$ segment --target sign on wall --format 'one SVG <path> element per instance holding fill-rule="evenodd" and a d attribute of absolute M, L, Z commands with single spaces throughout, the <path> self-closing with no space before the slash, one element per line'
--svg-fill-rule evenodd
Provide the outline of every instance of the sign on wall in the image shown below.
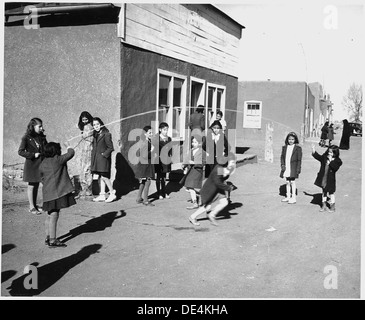
<path fill-rule="evenodd" d="M 243 116 L 243 128 L 261 128 L 262 110 L 262 102 L 260 101 L 245 101 L 244 105 Z"/>

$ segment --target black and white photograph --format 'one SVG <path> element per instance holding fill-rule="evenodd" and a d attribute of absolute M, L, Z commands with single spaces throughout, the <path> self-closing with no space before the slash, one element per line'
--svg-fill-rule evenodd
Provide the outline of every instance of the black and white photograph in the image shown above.
<path fill-rule="evenodd" d="M 263 300 L 362 300 L 365 286 L 362 274 L 362 232 L 365 224 L 362 214 L 362 119 L 364 66 L 365 4 L 362 0 L 305 1 L 273 0 L 245 0 L 219 3 L 138 1 L 121 3 L 91 2 L 2 2 L 2 108 L 1 275 L 1 300 L 97 299 L 140 300 L 132 312 L 137 316 L 229 315 L 233 312 L 225 301 L 258 299 Z M 179 307 L 171 307 L 161 300 L 174 300 Z"/>

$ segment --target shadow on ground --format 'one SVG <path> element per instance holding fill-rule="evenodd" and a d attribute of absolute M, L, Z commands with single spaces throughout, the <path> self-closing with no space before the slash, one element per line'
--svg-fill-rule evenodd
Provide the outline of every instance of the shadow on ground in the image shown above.
<path fill-rule="evenodd" d="M 106 213 L 98 217 L 91 219 L 87 221 L 82 225 L 70 230 L 67 234 L 58 237 L 58 239 L 65 243 L 66 242 L 82 234 L 87 233 L 93 233 L 104 230 L 107 228 L 112 226 L 113 222 L 117 219 L 124 217 L 127 214 L 122 210 L 120 211 L 115 211 Z"/>
<path fill-rule="evenodd" d="M 76 253 L 64 258 L 45 265 L 38 268 L 39 263 L 35 262 L 30 265 L 34 266 L 37 269 L 31 268 L 29 273 L 25 274 L 18 278 L 12 281 L 12 283 L 8 288 L 10 296 L 36 296 L 52 286 L 64 276 L 68 272 L 73 268 L 88 258 L 93 254 L 98 253 L 98 250 L 103 246 L 100 244 L 95 244 L 84 247 Z M 27 285 L 29 289 L 25 288 Z"/>

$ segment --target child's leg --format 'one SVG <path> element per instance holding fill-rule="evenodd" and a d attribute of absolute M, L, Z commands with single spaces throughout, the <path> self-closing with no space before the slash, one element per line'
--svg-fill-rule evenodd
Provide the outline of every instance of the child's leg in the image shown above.
<path fill-rule="evenodd" d="M 288 202 L 290 198 L 291 190 L 290 181 L 288 180 L 286 180 L 286 196 L 283 200 L 282 198 L 282 202 Z"/>
<path fill-rule="evenodd" d="M 221 198 L 218 203 L 210 213 L 209 215 L 214 218 L 216 217 L 218 213 L 224 209 L 228 204 L 228 199 L 226 198 Z"/>
<path fill-rule="evenodd" d="M 291 191 L 291 198 L 289 199 L 289 203 L 291 204 L 296 203 L 296 184 L 295 180 L 291 180 L 293 181 L 290 181 Z"/>
<path fill-rule="evenodd" d="M 102 177 L 102 178 L 107 186 L 109 190 L 109 197 L 104 201 L 108 203 L 114 201 L 116 198 L 116 190 L 113 189 L 113 187 L 112 183 L 110 179 L 106 177 Z"/>
<path fill-rule="evenodd" d="M 192 204 L 192 206 L 188 206 L 187 209 L 197 209 L 199 207 L 197 201 L 197 195 L 195 189 L 191 188 L 188 188 L 188 190 L 190 193 Z"/>
<path fill-rule="evenodd" d="M 151 179 L 149 178 L 148 177 L 144 187 L 143 194 L 143 202 L 146 204 L 150 203 L 148 202 L 148 198 L 149 188 L 151 183 Z"/>
<path fill-rule="evenodd" d="M 330 204 L 329 212 L 334 212 L 335 210 L 335 194 L 333 193 L 331 194 L 329 194 L 330 200 L 329 204 Z"/>
<path fill-rule="evenodd" d="M 138 203 L 143 202 L 142 198 L 142 194 L 145 186 L 146 179 L 140 179 L 139 183 L 139 188 L 136 201 Z"/>
<path fill-rule="evenodd" d="M 102 177 L 102 181 L 103 179 L 105 183 L 109 190 L 109 193 L 115 193 L 115 191 L 113 187 L 112 183 L 110 179 L 106 177 Z"/>
<path fill-rule="evenodd" d="M 48 213 L 49 217 L 49 228 L 48 233 L 50 237 L 50 240 L 55 240 L 56 238 L 57 224 L 59 217 L 59 210 L 53 210 Z"/>
<path fill-rule="evenodd" d="M 47 213 L 45 221 L 45 228 L 46 238 L 49 238 L 50 236 L 50 217 Z"/>
<path fill-rule="evenodd" d="M 39 183 L 28 183 L 27 193 L 29 202 L 29 207 L 30 209 L 35 208 L 37 196 Z"/>
<path fill-rule="evenodd" d="M 105 179 L 104 181 L 103 177 L 101 177 L 100 182 L 100 190 L 99 195 L 105 195 L 105 189 L 106 185 L 105 184 Z"/>
<path fill-rule="evenodd" d="M 324 191 L 324 188 L 322 191 L 322 202 L 321 209 L 318 211 L 322 212 L 326 210 L 327 206 L 327 192 Z"/>
<path fill-rule="evenodd" d="M 165 181 L 166 177 L 166 173 L 162 173 L 161 176 L 161 193 L 163 197 L 166 197 L 166 190 L 165 186 L 166 188 Z"/>
<path fill-rule="evenodd" d="M 195 211 L 191 216 L 190 214 L 189 220 L 192 224 L 196 225 L 200 225 L 199 224 L 196 220 L 198 216 L 206 211 L 206 210 L 205 206 L 200 206 L 202 207 L 199 207 L 197 211 Z"/>
<path fill-rule="evenodd" d="M 156 185 L 157 195 L 160 197 L 162 197 L 161 192 L 161 183 L 160 179 L 161 181 L 161 176 L 159 172 L 156 175 Z"/>

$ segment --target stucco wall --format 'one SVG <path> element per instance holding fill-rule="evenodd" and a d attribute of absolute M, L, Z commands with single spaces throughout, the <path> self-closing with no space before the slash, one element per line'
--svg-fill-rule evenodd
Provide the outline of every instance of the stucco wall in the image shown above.
<path fill-rule="evenodd" d="M 228 128 L 234 128 L 236 120 L 236 113 L 228 110 L 236 110 L 237 102 L 237 78 L 191 64 L 171 58 L 124 44 L 122 45 L 121 62 L 122 75 L 121 92 L 121 114 L 123 118 L 129 117 L 135 115 L 141 115 L 125 120 L 121 121 L 121 127 L 123 146 L 123 155 L 126 156 L 130 146 L 136 142 L 128 142 L 128 135 L 131 130 L 135 128 L 142 128 L 146 125 L 151 125 L 151 121 L 155 121 L 156 119 L 157 77 L 157 70 L 161 69 L 188 77 L 187 97 L 186 101 L 189 101 L 189 76 L 196 77 L 220 85 L 226 86 L 226 112 L 225 116 Z"/>
<path fill-rule="evenodd" d="M 43 121 L 48 141 L 62 142 L 78 135 L 79 131 L 77 127 L 78 117 L 83 110 L 87 110 L 94 116 L 98 116 L 106 123 L 120 119 L 120 43 L 116 31 L 116 24 L 106 24 L 97 25 L 49 26 L 31 30 L 26 29 L 21 25 L 4 27 L 4 164 L 10 164 L 24 162 L 23 158 L 19 157 L 17 153 L 21 137 L 25 132 L 27 124 L 32 117 L 40 117 Z M 113 135 L 114 144 L 116 148 L 119 135 L 119 123 L 108 126 Z"/>
<path fill-rule="evenodd" d="M 269 123 L 273 125 L 273 136 L 274 160 L 277 158 L 285 139 L 287 132 L 294 131 L 299 137 L 302 124 L 304 124 L 306 91 L 306 84 L 303 82 L 285 82 L 263 81 L 254 81 L 250 82 L 239 82 L 238 86 L 237 127 L 237 134 L 240 138 L 238 147 L 250 147 L 252 152 L 257 154 L 259 159 L 264 157 L 266 126 Z M 243 115 L 244 101 L 253 100 L 262 101 L 262 125 L 261 129 L 253 129 L 243 128 Z"/>

